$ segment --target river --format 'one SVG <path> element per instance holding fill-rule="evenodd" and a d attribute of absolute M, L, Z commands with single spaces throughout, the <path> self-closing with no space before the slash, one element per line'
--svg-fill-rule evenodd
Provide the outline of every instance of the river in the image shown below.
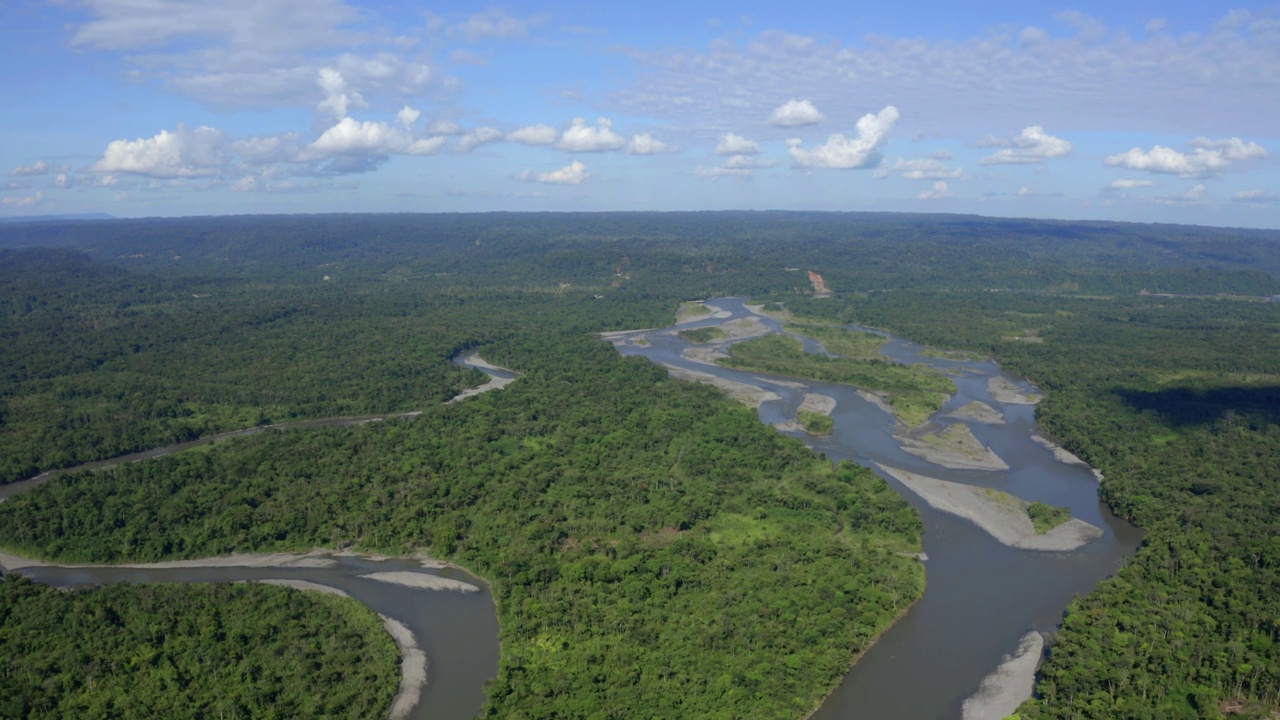
<path fill-rule="evenodd" d="M 738 371 L 688 360 L 681 354 L 691 344 L 667 328 L 645 333 L 647 344 L 613 338 L 621 353 L 645 356 L 657 362 L 764 388 L 782 397 L 759 406 L 760 419 L 769 425 L 793 419 L 806 391 L 835 397 L 834 432 L 827 438 L 791 433 L 832 460 L 847 460 L 876 469 L 900 494 L 920 510 L 924 526 L 927 586 L 924 597 L 859 660 L 815 715 L 814 719 L 879 718 L 959 720 L 962 705 L 1029 631 L 1053 632 L 1072 597 L 1085 594 L 1133 554 L 1142 537 L 1139 530 L 1111 514 L 1098 498 L 1098 481 L 1088 467 L 1058 461 L 1049 449 L 1031 439 L 1039 430 L 1032 405 L 999 403 L 988 393 L 987 381 L 1000 375 L 1030 392 L 1028 383 L 1003 374 L 994 362 L 943 359 L 921 355 L 923 346 L 892 336 L 881 353 L 895 362 L 924 364 L 953 376 L 958 392 L 934 417 L 940 419 L 971 401 L 983 401 L 1005 414 L 1005 425 L 961 420 L 1011 467 L 1008 471 L 951 470 L 906 453 L 894 435 L 891 415 L 859 396 L 852 387 L 804 380 L 804 388 L 794 386 L 795 379 Z M 1021 550 L 1003 545 L 969 521 L 934 509 L 877 467 L 882 464 L 950 481 L 995 488 L 1024 499 L 1069 507 L 1073 515 L 1102 529 L 1104 536 L 1069 553 Z M 721 298 L 706 303 L 721 316 L 682 324 L 679 329 L 693 329 L 753 317 L 773 332 L 784 332 L 777 321 L 751 313 L 741 298 Z M 816 342 L 806 341 L 806 351 L 823 351 Z"/>
<path fill-rule="evenodd" d="M 767 376 L 695 362 L 681 356 L 690 344 L 669 328 L 613 336 L 620 352 L 762 388 L 780 396 L 759 406 L 760 420 L 771 425 L 793 419 L 806 391 L 835 397 L 834 432 L 827 438 L 791 433 L 832 460 L 848 460 L 877 469 L 882 464 L 946 480 L 1000 489 L 1022 498 L 1071 508 L 1073 515 L 1104 530 L 1102 537 L 1072 552 L 1026 551 L 1004 546 L 970 522 L 931 508 L 889 475 L 885 480 L 919 509 L 925 526 L 926 595 L 854 665 L 814 718 L 897 718 L 959 720 L 962 705 L 1030 630 L 1052 632 L 1073 596 L 1087 593 L 1135 551 L 1141 532 L 1115 517 L 1099 502 L 1096 479 L 1087 467 L 1057 461 L 1051 451 L 1031 439 L 1038 431 L 1033 406 L 998 403 L 987 390 L 988 379 L 1003 375 L 995 363 L 925 357 L 921 346 L 892 336 L 881 353 L 897 362 L 925 364 L 952 375 L 959 391 L 935 417 L 940 418 L 973 400 L 986 402 L 1004 413 L 1006 424 L 994 425 L 965 420 L 975 435 L 1010 464 L 1007 471 L 949 470 L 905 452 L 894 435 L 892 417 L 847 386 Z M 413 560 L 339 557 L 331 568 L 217 568 L 153 569 L 40 567 L 21 570 L 28 577 L 60 586 L 122 582 L 194 582 L 278 579 L 304 580 L 334 587 L 409 627 L 428 656 L 428 680 L 411 717 L 450 720 L 474 717 L 484 703 L 484 682 L 497 675 L 498 631 L 492 599 L 483 583 L 458 570 L 422 568 Z M 417 590 L 358 577 L 370 573 L 396 570 L 443 575 L 480 585 L 478 593 Z M 774 332 L 784 332 L 774 320 L 753 314 L 739 297 L 707 302 L 721 316 L 683 324 L 677 329 L 692 329 L 752 317 Z M 172 446 L 84 467 L 99 467 L 154 457 L 251 432 L 255 429 Z M 294 423 L 281 428 L 350 424 L 387 419 L 383 416 Z M 473 362 L 470 353 L 454 361 L 480 368 L 492 377 L 511 378 L 511 373 Z M 44 477 L 0 488 L 0 500 L 49 479 Z M 824 351 L 819 344 L 807 340 L 807 351 Z M 643 334 L 648 344 L 631 342 Z M 1027 383 L 1007 378 L 1027 390 Z"/>

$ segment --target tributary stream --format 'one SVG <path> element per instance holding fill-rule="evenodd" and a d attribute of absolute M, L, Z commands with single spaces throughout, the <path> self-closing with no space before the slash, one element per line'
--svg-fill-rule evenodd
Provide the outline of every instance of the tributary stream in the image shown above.
<path fill-rule="evenodd" d="M 773 332 L 784 332 L 779 324 L 746 308 L 742 298 L 723 298 L 706 303 L 719 317 L 612 338 L 621 352 L 763 388 L 781 397 L 761 404 L 760 419 L 770 425 L 793 419 L 806 391 L 835 397 L 834 432 L 827 437 L 796 436 L 832 460 L 848 460 L 872 467 L 881 464 L 945 480 L 999 489 L 1024 499 L 1069 507 L 1074 516 L 1103 529 L 1103 536 L 1071 552 L 1028 551 L 1005 546 L 970 522 L 932 508 L 891 477 L 886 480 L 921 511 L 928 587 L 923 598 L 864 655 L 813 717 L 825 720 L 898 718 L 952 720 L 961 718 L 961 705 L 1031 630 L 1053 631 L 1073 596 L 1087 593 L 1131 555 L 1140 540 L 1140 531 L 1113 516 L 1099 501 L 1096 479 L 1087 467 L 1058 461 L 1050 450 L 1031 439 L 1038 431 L 1033 406 L 997 403 L 987 390 L 987 380 L 1002 373 L 994 363 L 924 357 L 919 345 L 893 337 L 881 352 L 902 363 L 922 363 L 952 375 L 959 392 L 935 417 L 940 418 L 975 399 L 1002 411 L 1007 423 L 995 425 L 965 420 L 976 436 L 1009 464 L 1009 471 L 949 470 L 902 451 L 890 415 L 846 386 L 743 372 L 688 360 L 681 353 L 691 345 L 675 332 L 752 317 Z M 34 567 L 21 570 L 28 577 L 59 586 L 123 582 L 195 582 L 273 579 L 303 580 L 337 588 L 411 629 L 428 656 L 428 682 L 410 717 L 455 720 L 473 717 L 484 703 L 484 682 L 496 675 L 498 655 L 497 626 L 492 599 L 482 583 L 457 570 L 422 568 L 416 561 L 339 557 L 332 567 L 222 567 L 153 569 Z M 481 586 L 478 593 L 415 589 L 358 577 L 388 570 L 444 575 Z M 160 456 L 238 434 L 234 433 L 86 466 L 97 467 Z M 302 422 L 282 427 L 350 424 L 378 418 Z M 29 481 L 0 488 L 0 500 L 39 483 Z M 511 377 L 505 371 L 482 368 L 493 377 Z M 823 351 L 815 342 L 806 341 L 806 350 Z"/>

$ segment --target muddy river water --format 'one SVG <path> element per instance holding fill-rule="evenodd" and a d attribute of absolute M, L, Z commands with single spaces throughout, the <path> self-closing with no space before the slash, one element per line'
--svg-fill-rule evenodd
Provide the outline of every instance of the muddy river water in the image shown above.
<path fill-rule="evenodd" d="M 1007 471 L 948 470 L 904 451 L 895 436 L 892 416 L 845 386 L 737 371 L 690 360 L 682 355 L 690 343 L 666 328 L 612 337 L 620 352 L 762 388 L 779 397 L 759 406 L 761 420 L 771 425 L 793 419 L 806 391 L 834 397 L 834 432 L 825 438 L 792 433 L 832 460 L 848 460 L 871 467 L 888 466 L 945 480 L 998 489 L 1027 500 L 1069 507 L 1075 517 L 1103 529 L 1100 538 L 1070 552 L 1027 551 L 1005 546 L 967 520 L 933 509 L 889 475 L 887 481 L 919 509 L 924 522 L 927 586 L 924 597 L 865 654 L 813 717 L 818 718 L 898 718 L 951 720 L 962 718 L 962 706 L 1030 630 L 1052 632 L 1073 596 L 1086 593 L 1131 555 L 1141 538 L 1138 530 L 1111 515 L 1098 499 L 1097 480 L 1086 466 L 1059 461 L 1049 449 L 1031 439 L 1038 431 L 1032 405 L 997 402 L 988 390 L 989 379 L 1004 376 L 994 363 L 924 357 L 921 346 L 893 337 L 881 352 L 894 361 L 925 364 L 952 375 L 959 393 L 934 417 L 968 424 L 975 436 L 1009 464 Z M 60 586 L 122 582 L 194 582 L 278 579 L 304 580 L 337 588 L 409 627 L 428 656 L 428 681 L 410 717 L 450 720 L 474 717 L 484 702 L 484 682 L 496 675 L 499 649 L 493 602 L 484 584 L 453 568 L 424 568 L 414 560 L 338 557 L 329 567 L 156 569 L 31 567 L 21 570 L 28 577 Z M 422 590 L 359 577 L 386 570 L 431 574 L 467 581 L 480 587 L 478 592 Z M 772 332 L 783 332 L 776 321 L 754 314 L 739 297 L 707 302 L 716 316 L 678 326 L 687 330 L 751 317 Z M 1004 425 L 945 418 L 971 401 L 985 402 L 1004 414 Z M 171 453 L 198 444 L 188 443 L 116 460 L 129 461 Z M 0 500 L 37 484 L 38 480 L 0 488 Z M 366 422 L 376 417 L 302 423 L 297 426 Z M 481 366 L 492 377 L 510 377 L 509 372 Z M 806 349 L 823 351 L 810 340 Z M 1028 391 L 1025 382 L 1006 378 Z"/>

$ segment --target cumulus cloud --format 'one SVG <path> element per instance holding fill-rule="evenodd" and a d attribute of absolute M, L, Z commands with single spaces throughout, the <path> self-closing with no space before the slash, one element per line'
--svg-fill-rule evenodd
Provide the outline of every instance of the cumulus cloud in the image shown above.
<path fill-rule="evenodd" d="M 642 155 L 668 153 L 679 151 L 675 147 L 654 138 L 648 133 L 633 135 L 631 141 L 627 144 L 626 151 L 631 154 Z"/>
<path fill-rule="evenodd" d="M 917 197 L 920 199 L 943 199 L 952 197 L 954 193 L 949 189 L 947 181 L 938 181 L 933 183 L 930 189 L 920 192 Z"/>
<path fill-rule="evenodd" d="M 817 124 L 826 118 L 811 101 L 792 99 L 773 110 L 769 117 L 769 123 L 779 127 L 796 127 Z"/>
<path fill-rule="evenodd" d="M 535 146 L 550 145 L 555 143 L 559 137 L 559 131 L 550 125 L 540 124 L 520 128 L 508 134 L 505 140 L 522 144 Z"/>
<path fill-rule="evenodd" d="M 317 106 L 317 111 L 337 119 L 346 118 L 351 107 L 362 108 L 368 105 L 359 93 L 351 90 L 340 72 L 332 68 L 324 67 L 319 70 L 318 74 L 317 83 L 325 93 L 325 97 Z"/>
<path fill-rule="evenodd" d="M 832 134 L 825 144 L 809 149 L 803 148 L 800 139 L 788 140 L 789 152 L 796 167 L 852 169 L 873 167 L 880 163 L 881 157 L 879 150 L 888 140 L 888 133 L 899 118 L 897 107 L 887 106 L 877 114 L 865 114 L 856 124 L 857 137 L 847 138 L 842 134 Z"/>
<path fill-rule="evenodd" d="M 1149 152 L 1136 147 L 1124 153 L 1108 156 L 1104 162 L 1107 166 L 1189 177 L 1210 177 L 1225 169 L 1234 161 L 1238 161 L 1267 158 L 1268 152 L 1256 142 L 1247 142 L 1235 137 L 1221 140 L 1209 140 L 1205 138 L 1197 138 L 1187 143 L 1194 151 L 1186 153 L 1156 144 Z"/>
<path fill-rule="evenodd" d="M 551 184 L 574 185 L 581 184 L 591 175 L 586 172 L 586 166 L 580 161 L 575 160 L 570 164 L 557 170 L 549 172 L 539 172 L 527 170 L 516 177 L 523 181 Z"/>
<path fill-rule="evenodd" d="M 567 152 L 598 152 L 622 149 L 627 145 L 627 140 L 612 130 L 612 123 L 608 118 L 598 118 L 597 126 L 590 126 L 584 118 L 575 118 L 563 133 L 556 147 Z"/>
<path fill-rule="evenodd" d="M 329 128 L 299 153 L 297 160 L 308 161 L 335 160 L 327 169 L 332 172 L 352 173 L 373 170 L 391 154 L 427 155 L 437 153 L 445 143 L 445 137 L 418 139 L 401 129 L 381 121 L 358 121 L 348 117 Z"/>
<path fill-rule="evenodd" d="M 990 156 L 982 158 L 979 162 L 983 165 L 1006 164 L 1026 164 L 1041 163 L 1048 159 L 1063 157 L 1072 151 L 1073 145 L 1068 141 L 1047 134 L 1041 126 L 1031 126 L 1023 129 L 1018 136 L 1006 139 L 989 137 L 979 143 L 979 147 L 1002 147 L 1003 149 Z"/>
<path fill-rule="evenodd" d="M 964 177 L 964 171 L 962 167 L 951 167 L 934 158 L 925 159 L 905 160 L 899 157 L 893 165 L 883 164 L 876 169 L 875 177 L 884 178 L 897 171 L 905 179 L 922 180 L 955 179 Z"/>
<path fill-rule="evenodd" d="M 722 136 L 716 148 L 715 153 L 722 155 L 752 155 L 761 153 L 761 148 L 758 142 L 746 138 L 731 132 Z"/>
<path fill-rule="evenodd" d="M 38 190 L 34 195 L 13 197 L 9 196 L 4 197 L 2 201 L 4 206 L 15 207 L 33 207 L 44 203 L 45 199 L 45 195 L 42 190 Z"/>
<path fill-rule="evenodd" d="M 463 135 L 456 143 L 455 148 L 462 153 L 470 152 L 476 148 L 489 143 L 495 142 L 503 138 L 503 133 L 495 128 L 489 127 L 479 127 L 472 131 Z"/>
<path fill-rule="evenodd" d="M 1154 185 L 1153 181 L 1147 180 L 1129 179 L 1123 178 L 1112 181 L 1109 185 L 1109 189 L 1120 190 L 1147 187 Z"/>
<path fill-rule="evenodd" d="M 226 133 L 204 125 L 192 130 L 180 123 L 174 131 L 163 130 L 151 138 L 112 141 L 106 149 L 103 158 L 92 165 L 91 170 L 98 173 L 127 173 L 157 178 L 185 178 L 213 176 L 221 173 L 227 162 L 225 152 L 228 141 Z"/>
<path fill-rule="evenodd" d="M 397 124 L 412 133 L 422 112 L 406 104 L 398 113 L 396 119 Z"/>

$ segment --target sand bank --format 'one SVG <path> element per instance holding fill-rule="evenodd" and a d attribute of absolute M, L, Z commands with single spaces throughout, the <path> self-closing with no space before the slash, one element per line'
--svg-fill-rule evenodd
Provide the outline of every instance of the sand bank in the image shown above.
<path fill-rule="evenodd" d="M 856 394 L 863 399 L 892 416 L 897 423 L 901 424 L 901 422 L 894 413 L 892 408 L 887 402 L 883 394 L 861 389 L 855 389 Z"/>
<path fill-rule="evenodd" d="M 480 386 L 466 389 L 447 401 L 446 404 L 451 404 L 482 393 L 503 388 L 515 381 L 517 377 L 504 378 L 490 375 L 488 382 Z M 473 354 L 463 362 L 464 366 L 485 370 L 495 370 L 514 373 L 514 371 L 494 365 L 486 361 L 477 354 Z"/>
<path fill-rule="evenodd" d="M 380 615 L 386 629 L 395 641 L 401 652 L 401 681 L 398 693 L 394 699 L 388 716 L 389 720 L 405 720 L 416 705 L 427 680 L 427 659 L 425 653 L 418 646 L 412 632 L 401 623 L 384 615 Z"/>
<path fill-rule="evenodd" d="M 691 361 L 709 365 L 718 365 L 717 360 L 727 358 L 728 356 L 715 347 L 702 346 L 704 347 L 689 347 L 682 351 L 680 356 Z"/>
<path fill-rule="evenodd" d="M 401 681 L 388 716 L 388 720 L 405 720 L 416 705 L 427 680 L 427 659 L 425 654 L 418 646 L 412 631 L 401 623 L 385 615 L 379 614 L 385 628 L 398 647 L 401 658 Z M 302 580 L 282 579 L 266 579 L 255 581 L 264 584 L 281 586 L 351 598 L 345 591 L 321 584 Z"/>
<path fill-rule="evenodd" d="M 1019 646 L 1013 655 L 1006 655 L 1001 665 L 983 680 L 977 692 L 963 702 L 962 713 L 963 720 L 1002 720 L 1015 712 L 1021 703 L 1031 697 L 1034 689 L 1035 673 L 1043 653 L 1044 639 L 1039 632 L 1028 632 L 1019 642 Z"/>
<path fill-rule="evenodd" d="M 1074 518 L 1042 534 L 1037 534 L 1026 510 L 1030 503 L 999 491 L 931 478 L 899 469 L 879 465 L 881 469 L 924 499 L 931 507 L 969 520 L 1003 544 L 1021 549 L 1047 551 L 1071 551 L 1103 535 L 1102 530 L 1088 523 Z"/>
<path fill-rule="evenodd" d="M 1005 424 L 1005 419 L 1003 414 L 991 406 L 979 401 L 973 401 L 951 412 L 949 416 L 953 418 L 966 419 L 988 424 Z"/>
<path fill-rule="evenodd" d="M 754 409 L 759 407 L 764 402 L 781 399 L 779 395 L 770 391 L 747 384 L 726 379 L 711 374 L 671 365 L 666 365 L 670 375 L 679 379 L 708 384 L 722 390 L 732 399 L 742 403 Z"/>
<path fill-rule="evenodd" d="M 337 564 L 330 551 L 315 550 L 305 554 L 291 553 L 234 554 L 225 556 L 186 560 L 167 561 L 152 563 L 108 564 L 59 564 L 0 552 L 0 567 L 10 571 L 28 567 L 56 567 L 75 568 L 98 567 L 116 567 L 134 569 L 165 569 L 233 567 L 256 568 L 272 567 L 289 568 L 312 568 L 331 567 Z"/>
<path fill-rule="evenodd" d="M 998 402 L 1008 404 L 1036 404 L 1044 397 L 1038 393 L 1034 392 L 1028 393 L 1014 383 L 1002 376 L 997 376 L 989 379 L 987 386 L 989 393 Z"/>
<path fill-rule="evenodd" d="M 469 583 L 428 574 L 404 571 L 388 571 L 361 575 L 362 578 L 419 589 L 432 590 L 448 590 L 462 592 L 478 592 L 480 588 Z"/>
<path fill-rule="evenodd" d="M 961 423 L 954 423 L 941 430 L 918 435 L 895 435 L 903 450 L 934 464 L 951 469 L 968 469 L 997 471 L 1010 469 L 1008 464 L 993 451 L 976 438 L 968 426 Z"/>
<path fill-rule="evenodd" d="M 832 397 L 823 394 L 813 393 L 805 393 L 804 398 L 797 411 L 806 411 L 829 416 L 836 407 L 836 400 Z M 775 423 L 774 427 L 785 432 L 809 432 L 797 419 L 782 422 Z"/>
<path fill-rule="evenodd" d="M 1088 464 L 1074 454 L 1050 440 L 1038 434 L 1032 434 L 1031 439 L 1038 444 L 1050 450 L 1058 461 L 1063 463 L 1079 465 L 1088 467 Z"/>

